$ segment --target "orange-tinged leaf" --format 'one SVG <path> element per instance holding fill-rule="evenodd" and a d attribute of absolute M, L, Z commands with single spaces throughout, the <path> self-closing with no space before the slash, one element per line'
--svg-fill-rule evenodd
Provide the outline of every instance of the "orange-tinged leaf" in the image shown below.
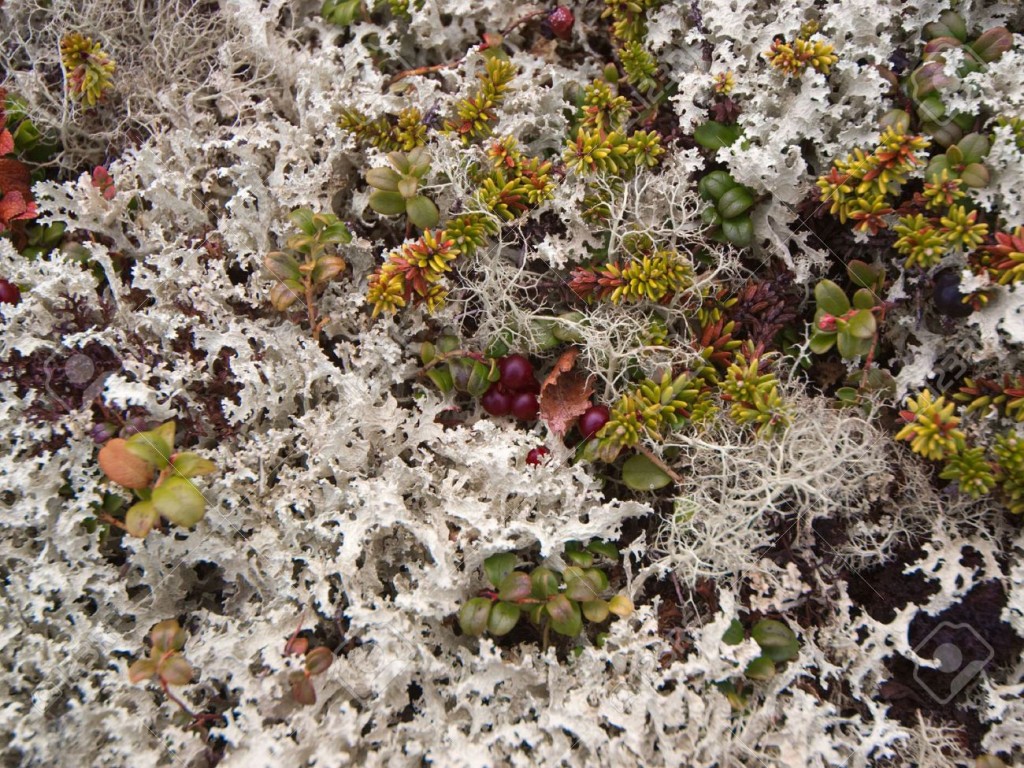
<path fill-rule="evenodd" d="M 565 434 L 574 421 L 591 406 L 590 397 L 594 391 L 589 378 L 574 368 L 580 350 L 574 347 L 565 351 L 556 362 L 554 367 L 542 384 L 540 396 L 540 414 L 552 433 L 560 436 Z"/>
<path fill-rule="evenodd" d="M 4 192 L 17 191 L 22 193 L 27 197 L 30 193 L 30 172 L 28 166 L 14 158 L 0 158 L 0 191 Z"/>
<path fill-rule="evenodd" d="M 152 482 L 154 469 L 151 464 L 127 450 L 126 440 L 119 438 L 113 438 L 99 451 L 98 460 L 101 469 L 107 477 L 116 483 L 130 489 L 138 489 L 145 488 Z"/>

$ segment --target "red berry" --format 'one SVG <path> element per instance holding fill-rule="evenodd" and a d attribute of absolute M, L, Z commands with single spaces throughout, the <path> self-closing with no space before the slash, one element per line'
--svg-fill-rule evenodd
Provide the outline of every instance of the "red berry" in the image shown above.
<path fill-rule="evenodd" d="M 585 440 L 589 439 L 595 435 L 609 420 L 610 414 L 608 407 L 601 405 L 597 405 L 590 408 L 579 417 L 578 426 Z"/>
<path fill-rule="evenodd" d="M 497 384 L 493 384 L 485 393 L 481 398 L 480 402 L 485 411 L 493 416 L 503 416 L 508 414 L 512 408 L 513 400 L 512 396 L 499 387 Z"/>
<path fill-rule="evenodd" d="M 14 284 L 5 279 L 0 279 L 0 303 L 18 304 L 21 298 L 20 289 Z"/>
<path fill-rule="evenodd" d="M 529 421 L 536 419 L 539 413 L 539 403 L 535 394 L 528 392 L 522 392 L 515 395 L 512 401 L 511 410 L 514 416 L 520 420 Z"/>
<path fill-rule="evenodd" d="M 550 453 L 549 449 L 541 445 L 540 447 L 534 448 L 529 451 L 526 458 L 526 463 L 529 465 L 536 466 L 541 464 L 542 458 Z"/>
<path fill-rule="evenodd" d="M 501 383 L 511 391 L 517 392 L 531 387 L 535 382 L 533 367 L 528 358 L 520 354 L 513 354 L 499 360 L 499 366 Z"/>
<path fill-rule="evenodd" d="M 546 31 L 550 31 L 555 36 L 563 40 L 570 39 L 574 22 L 574 16 L 572 12 L 568 7 L 562 6 L 558 6 L 549 12 L 545 20 L 542 25 Z"/>

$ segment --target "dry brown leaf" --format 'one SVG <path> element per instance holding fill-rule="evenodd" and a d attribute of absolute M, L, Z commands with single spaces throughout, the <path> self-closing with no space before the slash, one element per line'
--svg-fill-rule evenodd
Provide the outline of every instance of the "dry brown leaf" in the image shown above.
<path fill-rule="evenodd" d="M 0 192 L 18 191 L 27 196 L 30 192 L 30 173 L 28 167 L 23 163 L 12 158 L 0 158 Z"/>
<path fill-rule="evenodd" d="M 593 393 L 593 389 L 590 385 L 590 379 L 574 368 L 579 352 L 578 348 L 573 347 L 562 354 L 542 384 L 540 395 L 540 414 L 552 433 L 560 436 L 564 434 L 578 417 L 591 407 L 590 397 Z"/>

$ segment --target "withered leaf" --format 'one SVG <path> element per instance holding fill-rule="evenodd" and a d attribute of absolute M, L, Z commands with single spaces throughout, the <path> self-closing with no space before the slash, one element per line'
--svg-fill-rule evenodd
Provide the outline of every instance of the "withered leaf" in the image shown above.
<path fill-rule="evenodd" d="M 554 367 L 543 382 L 540 395 L 540 414 L 552 433 L 560 436 L 564 434 L 578 417 L 591 407 L 590 397 L 594 391 L 589 378 L 574 368 L 580 350 L 574 347 L 565 351 L 556 362 Z"/>

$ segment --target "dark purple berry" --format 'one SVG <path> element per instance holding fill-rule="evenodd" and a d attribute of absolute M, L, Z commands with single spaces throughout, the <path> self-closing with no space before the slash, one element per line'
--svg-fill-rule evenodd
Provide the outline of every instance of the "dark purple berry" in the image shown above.
<path fill-rule="evenodd" d="M 100 422 L 95 424 L 90 431 L 90 435 L 97 444 L 103 444 L 117 435 L 117 425 L 109 422 Z"/>
<path fill-rule="evenodd" d="M 526 462 L 528 465 L 535 466 L 540 465 L 544 456 L 550 454 L 549 449 L 541 445 L 540 447 L 534 448 L 529 451 L 526 458 Z"/>
<path fill-rule="evenodd" d="M 20 302 L 21 295 L 20 290 L 16 285 L 5 279 L 0 279 L 0 303 L 7 303 L 15 305 Z"/>
<path fill-rule="evenodd" d="M 520 354 L 513 354 L 499 360 L 500 379 L 502 384 L 511 391 L 518 392 L 529 388 L 535 384 L 535 380 L 533 367 L 528 358 Z"/>
<path fill-rule="evenodd" d="M 972 305 L 963 301 L 968 297 L 959 291 L 960 278 L 958 272 L 946 270 L 935 277 L 932 298 L 937 311 L 949 317 L 960 318 L 969 316 L 973 311 Z"/>
<path fill-rule="evenodd" d="M 505 391 L 497 384 L 493 384 L 485 393 L 480 400 L 481 405 L 487 413 L 493 416 L 503 416 L 508 414 L 512 408 L 513 400 L 512 396 Z"/>
<path fill-rule="evenodd" d="M 595 435 L 607 422 L 610 416 L 610 411 L 605 405 L 597 405 L 590 408 L 580 416 L 578 423 L 578 427 L 585 440 L 589 439 Z"/>
<path fill-rule="evenodd" d="M 572 12 L 568 7 L 562 6 L 557 6 L 549 12 L 541 24 L 540 31 L 545 38 L 550 39 L 557 37 L 562 40 L 569 40 L 572 34 L 572 30 L 574 23 L 574 16 Z"/>
<path fill-rule="evenodd" d="M 515 395 L 512 401 L 511 411 L 516 418 L 525 421 L 531 421 L 537 418 L 539 411 L 539 404 L 537 398 L 533 393 L 527 392 L 522 392 Z"/>

